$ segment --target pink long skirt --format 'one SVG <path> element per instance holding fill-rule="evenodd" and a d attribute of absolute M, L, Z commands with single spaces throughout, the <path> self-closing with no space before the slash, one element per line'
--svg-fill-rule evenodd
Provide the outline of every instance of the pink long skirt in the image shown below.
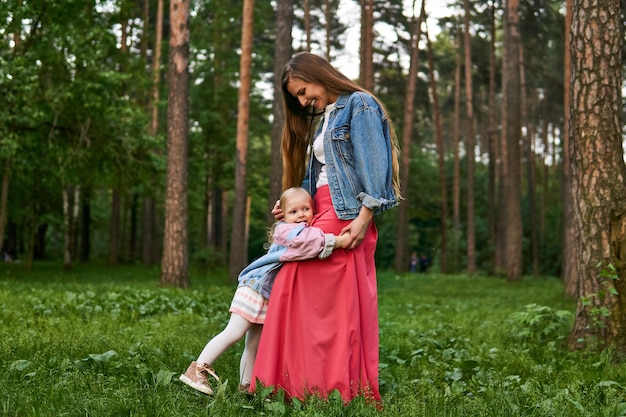
<path fill-rule="evenodd" d="M 379 347 L 377 289 L 374 255 L 377 238 L 377 231 L 373 221 L 363 242 L 354 250 L 336 249 L 329 258 L 285 263 L 276 278 L 270 299 L 252 377 L 251 391 L 255 392 L 257 379 L 262 385 L 284 390 L 287 397 L 305 398 L 311 395 L 318 395 L 325 398 L 334 390 L 338 390 L 346 403 L 360 394 L 379 404 L 380 396 L 378 379 Z M 319 189 L 315 197 L 316 214 L 312 223 L 326 232 L 338 235 L 342 228 L 350 222 L 338 219 L 333 209 L 327 185 Z"/>

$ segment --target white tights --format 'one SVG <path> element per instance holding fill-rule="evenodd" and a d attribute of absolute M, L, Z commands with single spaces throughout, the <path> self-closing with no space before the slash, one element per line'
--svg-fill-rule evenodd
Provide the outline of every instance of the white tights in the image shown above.
<path fill-rule="evenodd" d="M 198 365 L 204 363 L 212 365 L 224 351 L 238 341 L 245 335 L 245 347 L 241 357 L 240 368 L 240 384 L 244 385 L 250 383 L 251 377 L 263 325 L 252 323 L 237 314 L 232 313 L 229 322 L 223 331 L 211 339 L 206 345 L 200 354 L 197 360 Z"/>

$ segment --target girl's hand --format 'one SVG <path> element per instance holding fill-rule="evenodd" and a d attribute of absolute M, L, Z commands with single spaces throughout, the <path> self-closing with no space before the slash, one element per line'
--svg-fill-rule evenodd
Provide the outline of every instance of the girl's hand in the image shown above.
<path fill-rule="evenodd" d="M 271 212 L 271 213 L 277 221 L 281 221 L 284 219 L 284 215 L 282 210 L 280 206 L 280 200 L 277 200 L 275 203 L 274 207 Z"/>

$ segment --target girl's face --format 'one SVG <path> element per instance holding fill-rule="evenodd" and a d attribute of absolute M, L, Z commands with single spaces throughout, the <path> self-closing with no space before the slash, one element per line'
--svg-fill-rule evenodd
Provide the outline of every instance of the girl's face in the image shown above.
<path fill-rule="evenodd" d="M 313 217 L 313 210 L 311 198 L 307 193 L 299 193 L 288 199 L 283 208 L 284 217 L 283 221 L 286 223 L 298 223 L 303 222 L 310 224 Z"/>
<path fill-rule="evenodd" d="M 290 78 L 287 84 L 287 89 L 289 93 L 299 101 L 302 107 L 312 106 L 319 111 L 323 110 L 329 104 L 334 103 L 337 99 L 337 95 L 329 93 L 325 86 L 319 84 L 310 82 L 306 82 L 298 78 Z"/>

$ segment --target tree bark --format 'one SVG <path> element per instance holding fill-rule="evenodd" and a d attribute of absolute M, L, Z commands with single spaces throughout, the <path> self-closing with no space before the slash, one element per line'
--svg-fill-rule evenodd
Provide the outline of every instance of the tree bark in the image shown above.
<path fill-rule="evenodd" d="M 188 230 L 187 172 L 188 156 L 188 75 L 189 53 L 189 2 L 182 0 L 170 0 L 170 26 L 168 88 L 168 141 L 167 184 L 165 208 L 165 230 L 161 277 L 161 285 L 184 287 L 189 286 L 188 267 Z"/>
<path fill-rule="evenodd" d="M 157 137 L 159 121 L 158 111 L 160 96 L 160 75 L 163 23 L 163 19 L 164 9 L 163 0 L 158 0 L 157 5 L 157 15 L 155 23 L 155 37 L 154 50 L 152 64 L 152 79 L 151 94 L 148 106 L 151 112 L 150 134 Z M 154 196 L 148 194 L 144 196 L 142 215 L 142 262 L 146 265 L 152 265 L 156 263 L 155 232 L 155 203 Z"/>
<path fill-rule="evenodd" d="M 360 54 L 361 58 L 360 63 L 360 73 L 359 82 L 361 86 L 367 90 L 372 91 L 374 87 L 373 64 L 373 20 L 374 0 L 361 0 L 361 49 Z"/>
<path fill-rule="evenodd" d="M 467 233 L 467 271 L 469 275 L 474 274 L 476 267 L 476 256 L 475 252 L 476 246 L 475 240 L 474 179 L 475 158 L 474 153 L 475 142 L 474 137 L 474 128 L 472 74 L 471 41 L 469 30 L 470 20 L 470 15 L 469 0 L 464 0 L 464 48 L 465 58 L 464 62 L 465 74 L 466 110 L 465 128 L 467 168 L 466 176 L 467 200 L 467 217 L 466 221 Z"/>
<path fill-rule="evenodd" d="M 87 262 L 90 260 L 91 246 L 91 237 L 90 233 L 91 227 L 91 190 L 86 188 L 82 194 L 81 214 L 80 251 L 80 262 Z"/>
<path fill-rule="evenodd" d="M 495 11 L 496 7 L 495 0 L 491 2 L 489 11 L 490 33 L 489 70 L 489 82 L 488 105 L 489 109 L 488 120 L 488 155 L 489 159 L 488 166 L 488 196 L 487 209 L 489 237 L 489 242 L 488 246 L 491 254 L 491 264 L 489 272 L 490 275 L 494 274 L 495 264 L 495 250 L 497 231 L 497 197 L 498 171 L 497 167 L 499 162 L 498 143 L 496 120 L 497 109 L 495 104 L 496 90 L 496 30 Z"/>
<path fill-rule="evenodd" d="M 578 249 L 577 304 L 575 323 L 569 338 L 571 348 L 589 347 L 602 349 L 611 345 L 621 354 L 626 353 L 626 187 L 626 169 L 623 158 L 622 135 L 622 82 L 621 37 L 614 34 L 621 33 L 620 0 L 574 0 L 572 11 L 571 46 L 570 155 L 575 230 L 577 238 L 574 242 Z"/>
<path fill-rule="evenodd" d="M 506 275 L 508 281 L 516 281 L 521 279 L 522 254 L 521 197 L 521 184 L 520 177 L 521 173 L 520 154 L 521 125 L 520 114 L 520 97 L 521 93 L 520 78 L 519 47 L 520 43 L 519 22 L 519 0 L 507 0 L 505 10 L 505 26 L 503 68 L 503 99 L 506 103 L 503 119 L 506 119 L 506 127 L 503 131 L 504 137 L 503 142 L 507 141 L 507 170 L 503 180 L 505 184 L 506 196 L 506 209 L 502 210 L 502 216 L 506 216 L 505 226 L 506 234 L 506 245 L 503 251 L 505 255 Z"/>
<path fill-rule="evenodd" d="M 519 70 L 520 78 L 520 109 L 521 125 L 525 127 L 525 132 L 522 138 L 523 154 L 525 162 L 527 175 L 526 177 L 528 208 L 528 227 L 530 231 L 530 249 L 532 269 L 532 273 L 535 278 L 539 275 L 539 263 L 538 254 L 536 210 L 535 189 L 534 156 L 532 146 L 532 141 L 534 137 L 534 130 L 528 116 L 530 104 L 528 98 L 529 93 L 526 84 L 526 79 L 524 49 L 520 42 L 518 47 L 519 51 L 519 58 L 520 66 Z"/>
<path fill-rule="evenodd" d="M 4 162 L 3 172 L 2 177 L 2 183 L 0 193 L 0 250 L 4 250 L 4 237 L 8 216 L 7 217 L 8 209 L 8 194 L 10 182 L 11 162 L 11 158 L 6 158 Z"/>
<path fill-rule="evenodd" d="M 249 116 L 249 102 L 251 86 L 251 66 L 253 31 L 253 14 L 254 0 L 244 0 L 243 9 L 242 36 L 240 66 L 240 85 L 238 99 L 238 110 L 236 147 L 234 204 L 233 213 L 231 244 L 229 267 L 229 274 L 231 281 L 235 282 L 240 272 L 247 265 L 247 254 L 248 250 L 245 230 L 246 220 L 246 200 L 247 196 L 246 181 Z"/>
<path fill-rule="evenodd" d="M 291 57 L 292 51 L 293 0 L 286 0 L 278 2 L 276 16 L 276 35 L 274 61 L 273 102 L 273 112 L 272 133 L 271 152 L 270 187 L 268 203 L 267 220 L 268 226 L 272 224 L 275 220 L 273 216 L 270 212 L 281 193 L 282 187 L 282 159 L 280 149 L 280 144 L 284 115 L 281 81 L 281 77 L 285 66 Z"/>
<path fill-rule="evenodd" d="M 572 9 L 573 5 L 572 0 L 566 0 L 564 64 L 564 100 L 563 145 L 563 177 L 562 184 L 563 222 L 562 273 L 562 278 L 564 282 L 565 293 L 570 296 L 575 297 L 577 293 L 579 270 L 577 271 L 579 264 L 577 261 L 579 259 L 578 246 L 574 244 L 576 235 L 574 220 L 574 204 L 572 192 L 572 178 L 569 147 L 570 114 L 571 78 L 571 37 Z"/>
<path fill-rule="evenodd" d="M 439 102 L 433 54 L 431 42 L 427 30 L 426 34 L 428 53 L 429 72 L 430 76 L 432 103 L 432 107 L 435 124 L 437 155 L 438 153 L 438 166 L 441 206 L 440 221 L 441 244 L 440 255 L 440 269 L 443 274 L 448 273 L 448 266 L 447 262 L 448 258 L 447 221 L 448 212 L 446 179 L 443 138 L 443 127 L 441 114 L 439 106 Z"/>
<path fill-rule="evenodd" d="M 422 8 L 419 17 L 413 16 L 414 24 L 411 36 L 411 55 L 408 79 L 404 104 L 404 111 L 402 137 L 402 149 L 400 169 L 400 181 L 405 202 L 398 207 L 398 216 L 396 238 L 396 245 L 394 266 L 396 271 L 407 271 L 409 264 L 408 231 L 408 206 L 411 200 L 409 193 L 410 188 L 409 184 L 410 180 L 410 157 L 413 121 L 414 117 L 414 102 L 417 79 L 417 74 L 419 62 L 419 40 L 421 37 L 421 25 L 425 15 L 425 0 L 422 1 Z"/>
<path fill-rule="evenodd" d="M 116 266 L 119 261 L 121 234 L 121 199 L 117 187 L 111 190 L 111 200 L 109 230 L 108 262 L 108 266 Z"/>
<path fill-rule="evenodd" d="M 453 152 L 453 190 L 452 194 L 453 202 L 453 246 L 454 271 L 457 272 L 461 270 L 461 242 L 462 232 L 461 228 L 460 207 L 461 190 L 460 179 L 460 134 L 461 112 L 460 108 L 461 104 L 462 61 L 461 50 L 461 32 L 459 31 L 456 36 L 455 55 L 454 90 Z"/>

